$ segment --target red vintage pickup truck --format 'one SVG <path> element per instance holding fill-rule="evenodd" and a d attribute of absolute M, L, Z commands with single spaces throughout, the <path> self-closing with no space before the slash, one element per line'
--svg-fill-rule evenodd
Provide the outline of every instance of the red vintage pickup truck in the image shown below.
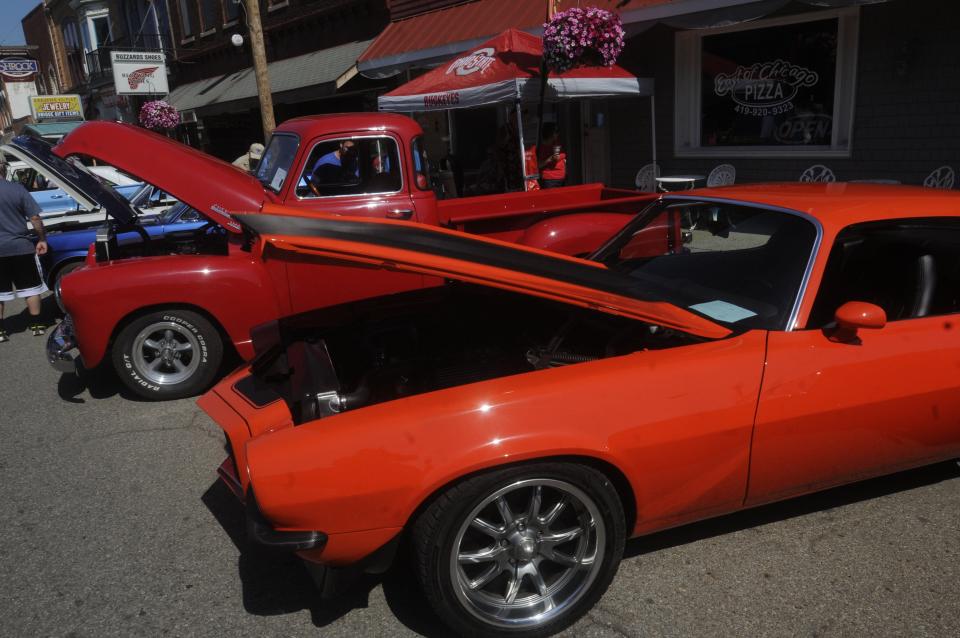
<path fill-rule="evenodd" d="M 230 213 L 270 212 L 279 204 L 310 214 L 348 215 L 404 220 L 452 228 L 564 254 L 588 254 L 627 222 L 631 215 L 655 199 L 653 194 L 611 189 L 598 184 L 534 192 L 438 201 L 431 189 L 420 126 L 409 117 L 374 113 L 310 116 L 287 121 L 275 131 L 255 176 L 170 139 L 123 123 L 91 122 L 80 126 L 53 149 L 58 158 L 81 156 L 103 161 L 163 189 L 212 222 L 192 235 L 151 241 L 142 233 L 142 242 L 117 242 L 117 233 L 137 226 L 134 212 L 114 214 L 114 223 L 102 229 L 84 267 L 63 278 L 57 294 L 67 317 L 49 337 L 46 356 L 58 370 L 72 370 L 76 362 L 89 369 L 109 361 L 125 385 L 138 395 L 152 399 L 170 399 L 193 395 L 209 386 L 223 371 L 225 356 L 231 350 L 244 359 L 252 358 L 250 327 L 279 317 L 356 299 L 436 285 L 437 277 L 372 268 L 365 272 L 338 263 L 273 259 L 270 245 L 250 250 L 259 239 L 245 234 Z M 108 212 L 118 206 L 113 197 Z"/>

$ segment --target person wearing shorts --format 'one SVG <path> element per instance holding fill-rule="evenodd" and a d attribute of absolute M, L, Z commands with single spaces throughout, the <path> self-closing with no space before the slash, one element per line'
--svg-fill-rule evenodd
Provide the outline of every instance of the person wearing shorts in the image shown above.
<path fill-rule="evenodd" d="M 19 298 L 25 299 L 32 322 L 29 328 L 35 336 L 45 334 L 44 326 L 39 317 L 41 309 L 40 296 L 46 290 L 38 257 L 48 251 L 39 206 L 22 185 L 0 179 L 0 343 L 10 340 L 3 324 L 4 312 L 4 302 Z M 27 228 L 28 221 L 40 239 L 35 246 Z"/>

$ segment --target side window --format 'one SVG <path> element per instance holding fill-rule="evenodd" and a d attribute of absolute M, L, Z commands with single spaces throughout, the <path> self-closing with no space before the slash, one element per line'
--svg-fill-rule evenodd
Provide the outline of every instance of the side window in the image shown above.
<path fill-rule="evenodd" d="M 413 139 L 411 151 L 415 173 L 414 182 L 419 190 L 431 190 L 431 182 L 430 167 L 426 151 L 423 145 L 423 139 L 421 135 Z"/>
<path fill-rule="evenodd" d="M 297 197 L 309 198 L 364 194 L 380 194 L 400 191 L 402 187 L 401 164 L 396 142 L 391 137 L 372 137 L 368 138 L 348 138 L 324 141 L 317 144 L 308 158 L 297 186 Z"/>
<path fill-rule="evenodd" d="M 944 218 L 929 218 L 866 223 L 848 227 L 839 234 L 831 250 L 821 284 L 808 323 L 808 328 L 821 328 L 833 321 L 835 310 L 848 301 L 861 301 L 875 304 L 883 308 L 889 321 L 940 315 L 960 312 L 960 219 Z"/>

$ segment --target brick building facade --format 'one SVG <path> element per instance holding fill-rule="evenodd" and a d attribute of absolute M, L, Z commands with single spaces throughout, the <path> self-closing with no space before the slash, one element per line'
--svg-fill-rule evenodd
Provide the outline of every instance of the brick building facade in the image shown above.
<path fill-rule="evenodd" d="M 39 63 L 41 71 L 38 81 L 38 88 L 41 93 L 50 94 L 58 94 L 65 87 L 64 74 L 66 62 L 62 45 L 49 12 L 43 2 L 38 2 L 37 6 L 26 15 L 21 21 L 26 42 L 37 47 L 35 56 Z"/>
<path fill-rule="evenodd" d="M 260 8 L 277 122 L 301 115 L 312 113 L 375 109 L 375 95 L 384 85 L 358 76 L 351 69 L 359 55 L 387 24 L 388 14 L 383 0 L 261 0 Z M 187 141 L 223 158 L 232 159 L 245 151 L 251 142 L 262 141 L 260 116 L 243 4 L 235 4 L 230 0 L 170 0 L 171 22 L 177 50 L 176 81 L 169 100 L 185 115 L 184 135 Z M 233 43 L 234 35 L 243 37 L 240 47 Z"/>

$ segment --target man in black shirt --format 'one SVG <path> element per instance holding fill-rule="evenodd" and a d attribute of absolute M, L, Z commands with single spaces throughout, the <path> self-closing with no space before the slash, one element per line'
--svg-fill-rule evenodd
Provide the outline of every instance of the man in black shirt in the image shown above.
<path fill-rule="evenodd" d="M 43 281 L 38 257 L 46 253 L 48 249 L 40 213 L 41 209 L 23 186 L 0 178 L 0 343 L 10 340 L 3 326 L 4 303 L 18 297 L 25 298 L 29 312 L 35 321 L 29 326 L 35 336 L 44 334 L 44 327 L 39 318 L 41 307 L 39 295 L 48 290 Z M 27 222 L 31 223 L 40 241 L 35 246 L 27 229 Z M 5 174 L 5 169 L 0 158 L 0 176 Z"/>

